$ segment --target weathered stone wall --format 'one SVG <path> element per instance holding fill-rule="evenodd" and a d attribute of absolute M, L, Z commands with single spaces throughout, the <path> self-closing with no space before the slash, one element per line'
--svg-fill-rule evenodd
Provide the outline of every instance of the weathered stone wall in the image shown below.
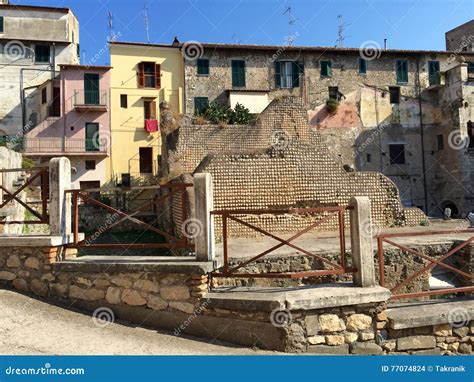
<path fill-rule="evenodd" d="M 113 266 L 104 271 L 100 270 L 82 271 L 67 270 L 58 267 L 57 259 L 67 257 L 67 251 L 63 248 L 53 248 L 16 247 L 12 248 L 0 248 L 0 285 L 24 292 L 29 292 L 41 297 L 50 298 L 62 301 L 79 301 L 95 302 L 104 306 L 124 305 L 134 307 L 143 307 L 149 309 L 150 313 L 154 310 L 165 310 L 192 313 L 199 300 L 208 289 L 208 276 L 204 274 L 184 274 L 129 271 L 122 266 L 118 272 Z"/>
<path fill-rule="evenodd" d="M 450 51 L 455 51 L 462 55 L 465 51 L 474 51 L 474 21 L 470 21 L 455 28 L 445 33 L 446 45 L 446 49 Z"/>
<path fill-rule="evenodd" d="M 348 173 L 335 161 L 318 132 L 309 127 L 305 110 L 299 97 L 285 97 L 275 100 L 260 116 L 256 126 L 229 126 L 224 128 L 184 126 L 167 136 L 167 145 L 170 173 L 209 172 L 213 175 L 214 187 L 215 209 L 265 209 L 346 205 L 352 196 L 367 195 L 371 199 L 374 224 L 383 227 L 398 225 L 418 225 L 424 217 L 421 211 L 416 213 L 412 211 L 406 216 L 400 202 L 398 189 L 387 177 L 377 173 Z M 274 231 L 291 232 L 304 228 L 319 217 L 281 215 L 283 216 L 248 216 L 244 218 L 250 222 Z M 234 235 L 256 235 L 255 231 L 230 223 L 230 232 Z M 320 227 L 331 230 L 337 228 L 335 218 Z M 220 235 L 220 224 L 217 224 L 216 233 Z"/>

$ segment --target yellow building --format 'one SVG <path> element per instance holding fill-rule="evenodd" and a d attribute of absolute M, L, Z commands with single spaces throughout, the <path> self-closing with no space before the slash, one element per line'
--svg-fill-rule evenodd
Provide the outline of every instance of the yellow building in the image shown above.
<path fill-rule="evenodd" d="M 151 178 L 158 174 L 161 146 L 159 106 L 162 101 L 167 101 L 170 105 L 173 112 L 177 114 L 184 114 L 184 66 L 182 54 L 177 46 L 166 45 L 120 42 L 110 42 L 110 48 L 112 72 L 111 77 L 111 153 L 109 171 L 109 178 L 113 183 L 126 185 L 130 183 L 134 185 L 146 183 Z"/>

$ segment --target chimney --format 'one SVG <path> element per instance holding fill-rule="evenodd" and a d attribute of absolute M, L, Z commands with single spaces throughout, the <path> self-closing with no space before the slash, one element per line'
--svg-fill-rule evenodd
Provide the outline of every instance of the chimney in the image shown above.
<path fill-rule="evenodd" d="M 384 38 L 384 50 L 387 50 L 387 38 Z"/>

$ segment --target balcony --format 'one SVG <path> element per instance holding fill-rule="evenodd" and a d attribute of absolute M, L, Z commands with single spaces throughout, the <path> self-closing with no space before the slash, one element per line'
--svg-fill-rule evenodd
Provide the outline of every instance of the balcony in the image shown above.
<path fill-rule="evenodd" d="M 92 91 L 78 90 L 74 90 L 73 103 L 75 110 L 100 111 L 104 111 L 104 112 L 108 110 L 107 91 L 103 90 Z"/>
<path fill-rule="evenodd" d="M 99 156 L 108 155 L 108 140 L 92 139 L 68 138 L 64 139 L 60 138 L 31 138 L 25 137 L 23 143 L 23 153 L 30 155 L 52 156 L 60 154 L 62 155 L 67 154 L 73 155 L 74 154 L 101 155 Z"/>

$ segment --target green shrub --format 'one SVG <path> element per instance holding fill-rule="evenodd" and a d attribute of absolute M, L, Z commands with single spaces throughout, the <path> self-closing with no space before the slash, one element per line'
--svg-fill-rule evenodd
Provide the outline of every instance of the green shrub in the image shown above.
<path fill-rule="evenodd" d="M 253 116 L 250 112 L 249 109 L 239 103 L 237 103 L 234 109 L 233 118 L 233 119 L 230 124 L 237 124 L 244 125 L 248 124 L 252 122 L 254 117 Z"/>
<path fill-rule="evenodd" d="M 419 225 L 422 226 L 429 226 L 429 224 L 428 220 L 424 219 L 420 221 Z"/>
<path fill-rule="evenodd" d="M 326 108 L 329 114 L 333 115 L 336 114 L 339 104 L 340 103 L 336 100 L 331 98 L 326 101 Z"/>
<path fill-rule="evenodd" d="M 221 125 L 230 124 L 240 124 L 244 125 L 252 122 L 254 117 L 246 107 L 238 103 L 236 105 L 234 109 L 233 109 L 226 105 L 214 101 L 209 104 L 206 110 L 204 117 L 212 124 L 217 124 Z"/>
<path fill-rule="evenodd" d="M 30 169 L 36 167 L 36 162 L 32 159 L 28 157 L 23 156 L 22 161 L 22 168 L 25 169 Z"/>

